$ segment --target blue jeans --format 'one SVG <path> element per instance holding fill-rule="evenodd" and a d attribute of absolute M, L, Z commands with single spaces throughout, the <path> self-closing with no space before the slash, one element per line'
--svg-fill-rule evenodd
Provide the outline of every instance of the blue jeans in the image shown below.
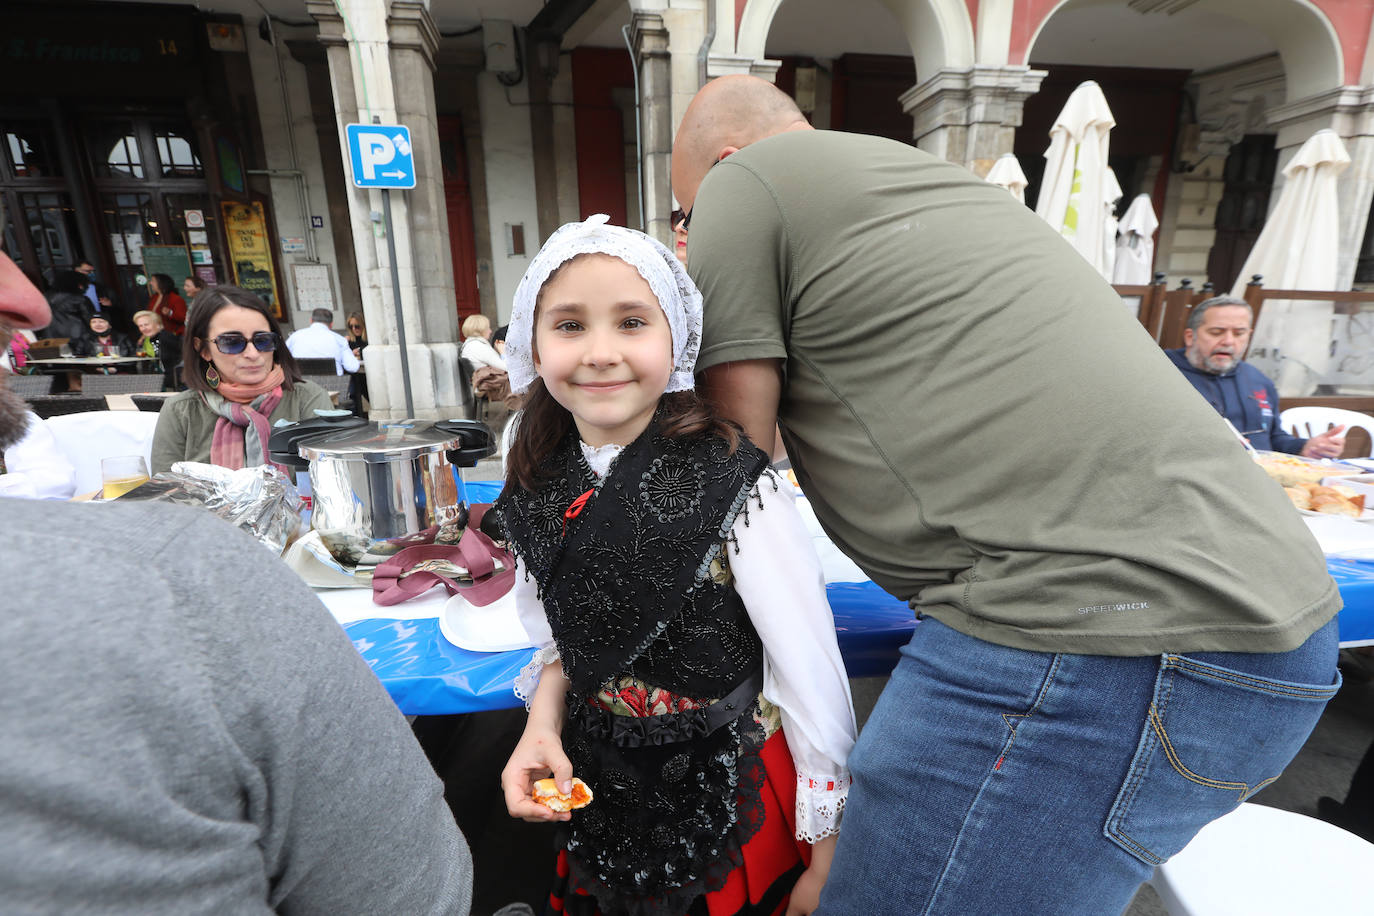
<path fill-rule="evenodd" d="M 1000 916 L 1010 913 L 1098 916 L 1122 912 L 1156 865 L 1181 850 L 1203 825 L 1233 809 L 1278 776 L 1304 743 L 1340 682 L 1336 668 L 1337 632 L 1334 619 L 1293 652 L 1269 654 L 1217 653 L 1124 658 L 1022 651 L 977 640 L 929 618 L 919 623 L 850 758 L 853 780 L 834 861 L 817 913 L 823 916 L 893 914 Z"/>

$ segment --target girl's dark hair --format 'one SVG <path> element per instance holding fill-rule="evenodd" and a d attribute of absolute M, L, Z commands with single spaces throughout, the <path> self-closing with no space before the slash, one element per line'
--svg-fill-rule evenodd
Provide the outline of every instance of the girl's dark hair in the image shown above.
<path fill-rule="evenodd" d="M 277 335 L 277 346 L 273 353 L 275 365 L 282 367 L 284 376 L 283 389 L 290 390 L 302 377 L 296 361 L 286 347 L 280 326 L 267 303 L 254 293 L 235 286 L 219 285 L 200 292 L 193 299 L 188 312 L 183 340 L 183 381 L 189 389 L 205 392 L 213 391 L 204 378 L 205 369 L 210 365 L 200 354 L 200 348 L 206 343 L 210 322 L 217 312 L 227 306 L 237 306 L 259 312 L 266 318 L 271 332 Z"/>
<path fill-rule="evenodd" d="M 573 417 L 548 391 L 542 379 L 536 378 L 528 390 L 514 438 L 506 458 L 506 486 L 532 490 L 558 473 L 557 469 L 546 469 L 545 464 L 575 427 Z M 708 404 L 693 390 L 662 394 L 655 417 L 661 434 L 671 439 L 699 436 L 714 436 L 725 440 L 730 454 L 739 447 L 743 437 L 741 428 L 732 422 L 716 415 Z"/>

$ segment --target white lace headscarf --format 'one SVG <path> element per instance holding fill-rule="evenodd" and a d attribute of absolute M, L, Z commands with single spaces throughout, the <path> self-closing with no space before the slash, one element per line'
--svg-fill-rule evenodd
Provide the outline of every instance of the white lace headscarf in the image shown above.
<path fill-rule="evenodd" d="M 674 367 L 665 391 L 672 392 L 694 389 L 694 369 L 699 350 L 702 326 L 702 296 L 673 252 L 650 236 L 632 229 L 609 225 L 607 214 L 595 214 L 583 222 L 565 224 L 553 233 L 535 256 L 516 289 L 507 335 L 505 359 L 512 393 L 525 393 L 538 374 L 533 361 L 533 326 L 537 297 L 551 274 L 564 263 L 579 255 L 596 252 L 613 256 L 633 266 L 650 287 L 667 318 L 672 334 Z"/>

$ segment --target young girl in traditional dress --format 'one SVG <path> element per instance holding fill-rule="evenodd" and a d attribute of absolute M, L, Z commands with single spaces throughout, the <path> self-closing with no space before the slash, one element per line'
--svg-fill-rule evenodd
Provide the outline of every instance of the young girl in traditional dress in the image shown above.
<path fill-rule="evenodd" d="M 642 233 L 606 225 L 604 215 L 560 228 L 535 257 L 516 292 L 506 356 L 513 391 L 528 392 L 497 510 L 518 561 L 516 605 L 537 650 L 515 687 L 530 709 L 527 726 L 501 777 L 511 816 L 566 822 L 550 912 L 652 916 L 811 913 L 824 883 L 850 779 L 845 763 L 856 735 L 852 706 L 818 561 L 789 491 L 768 469 L 766 455 L 713 415 L 692 390 L 701 321 L 701 296 L 671 251 Z M 531 800 L 532 783 L 550 774 L 565 793 L 578 776 L 595 795 L 589 806 L 561 814 Z"/>

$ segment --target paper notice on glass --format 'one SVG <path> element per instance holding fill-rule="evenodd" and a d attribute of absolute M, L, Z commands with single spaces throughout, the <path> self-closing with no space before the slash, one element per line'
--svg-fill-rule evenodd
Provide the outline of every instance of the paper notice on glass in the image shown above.
<path fill-rule="evenodd" d="M 334 296 L 331 271 L 328 264 L 291 264 L 296 290 L 296 308 L 305 311 L 320 308 L 332 309 L 336 307 Z"/>
<path fill-rule="evenodd" d="M 121 266 L 127 266 L 129 262 L 123 235 L 116 233 L 110 233 L 110 240 L 116 265 Z"/>
<path fill-rule="evenodd" d="M 190 251 L 192 265 L 207 265 L 213 263 L 211 250 L 208 248 L 192 248 Z"/>
<path fill-rule="evenodd" d="M 208 231 L 200 230 L 192 230 L 187 232 L 189 244 L 195 246 L 208 246 Z"/>
<path fill-rule="evenodd" d="M 136 232 L 134 233 L 125 233 L 124 237 L 127 250 L 129 264 L 136 265 L 143 265 L 142 249 L 143 241 L 141 233 Z"/>

